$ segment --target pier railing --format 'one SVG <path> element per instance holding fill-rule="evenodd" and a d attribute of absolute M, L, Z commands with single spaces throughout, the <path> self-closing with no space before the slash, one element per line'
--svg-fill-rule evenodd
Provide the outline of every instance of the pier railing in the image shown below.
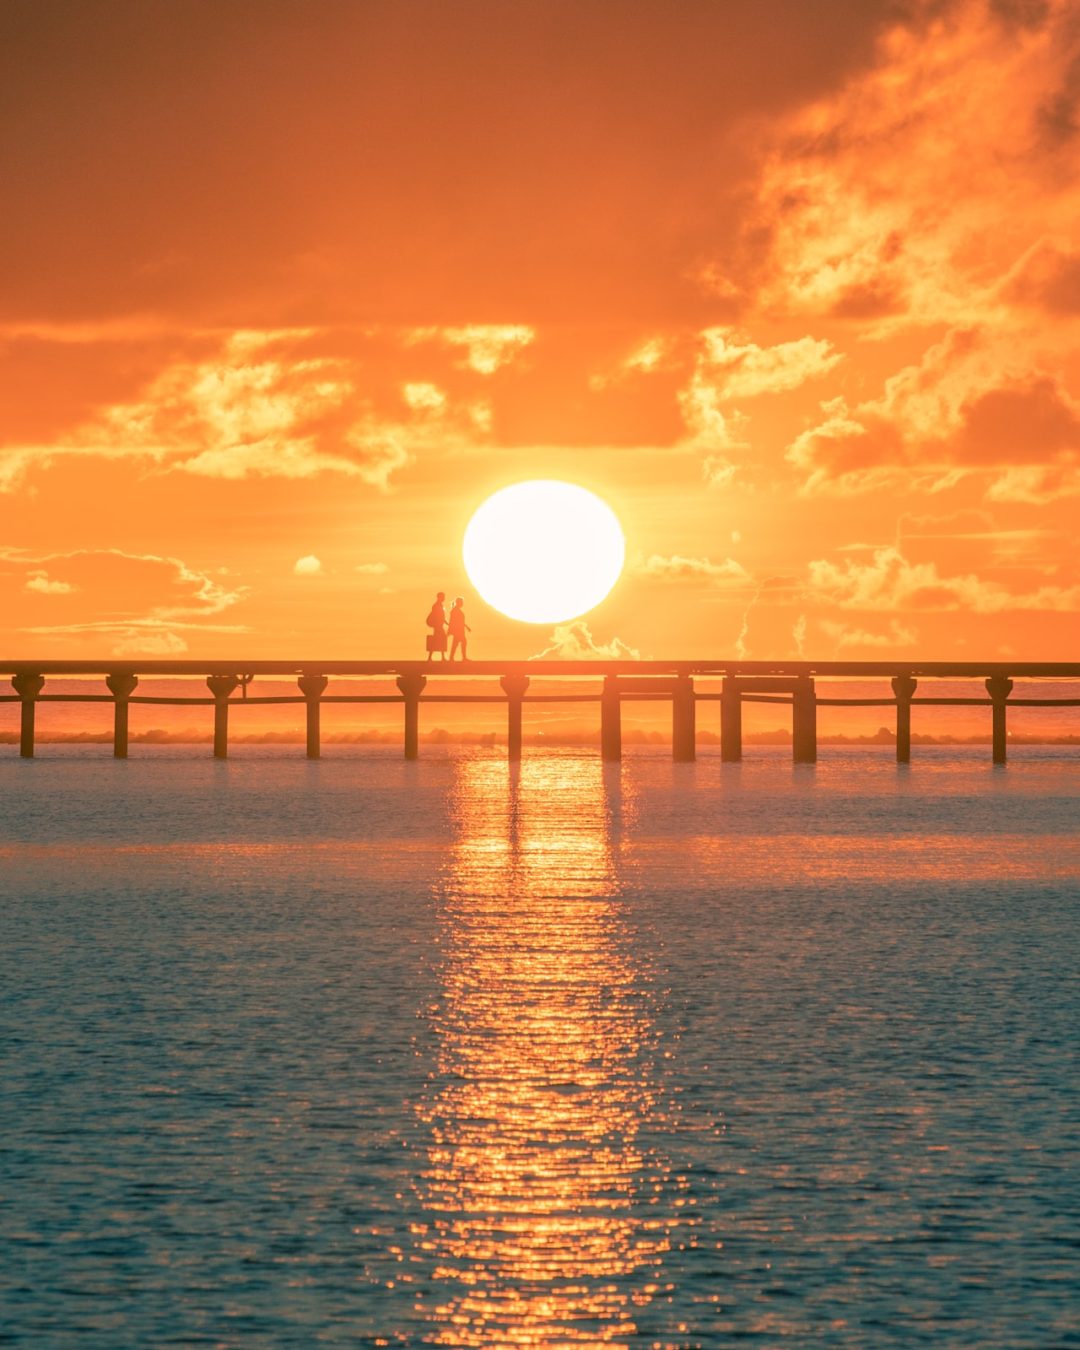
<path fill-rule="evenodd" d="M 791 706 L 793 760 L 805 764 L 816 760 L 818 707 L 894 707 L 897 762 L 910 762 L 912 709 L 921 706 L 979 706 L 989 708 L 993 762 L 1007 761 L 1007 716 L 1009 707 L 1080 707 L 1080 663 L 723 661 L 484 661 L 459 663 L 408 661 L 69 661 L 25 660 L 0 663 L 0 674 L 9 676 L 14 693 L 0 695 L 0 702 L 20 703 L 20 756 L 34 757 L 36 707 L 43 703 L 111 703 L 114 711 L 113 752 L 118 759 L 128 755 L 129 709 L 134 704 L 213 707 L 213 755 L 227 758 L 230 710 L 239 705 L 304 705 L 307 757 L 321 755 L 320 711 L 324 704 L 399 704 L 403 711 L 403 745 L 406 759 L 419 757 L 421 705 L 440 703 L 500 703 L 506 706 L 508 756 L 515 761 L 522 756 L 524 703 L 599 703 L 601 755 L 606 760 L 619 760 L 622 750 L 621 709 L 624 701 L 668 701 L 672 711 L 672 751 L 675 761 L 692 761 L 696 755 L 697 703 L 720 701 L 721 759 L 734 762 L 742 758 L 742 710 L 744 703 L 777 703 Z M 208 696 L 138 695 L 140 677 L 205 677 Z M 883 697 L 819 696 L 816 679 L 882 680 Z M 917 696 L 919 679 L 982 681 L 986 697 Z M 1077 697 L 1012 697 L 1015 680 L 1075 682 Z M 384 678 L 387 693 L 327 694 L 330 677 Z M 427 692 L 429 679 L 492 679 L 492 692 L 459 694 Z M 49 678 L 101 676 L 106 692 L 48 693 Z M 296 678 L 298 694 L 262 696 L 248 692 L 257 677 Z M 533 679 L 596 681 L 594 692 L 530 691 Z M 722 681 L 719 693 L 695 688 L 695 678 Z"/>

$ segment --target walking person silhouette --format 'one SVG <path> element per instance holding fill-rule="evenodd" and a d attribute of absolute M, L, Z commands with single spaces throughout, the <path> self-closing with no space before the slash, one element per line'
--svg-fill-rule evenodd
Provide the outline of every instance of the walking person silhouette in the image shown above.
<path fill-rule="evenodd" d="M 472 631 L 465 621 L 463 606 L 463 597 L 457 597 L 453 603 L 448 622 L 449 633 L 451 638 L 451 645 L 449 659 L 453 662 L 460 646 L 461 661 L 467 660 L 467 633 Z"/>
<path fill-rule="evenodd" d="M 442 654 L 442 659 L 446 660 L 447 636 L 447 618 L 444 605 L 445 593 L 439 591 L 426 619 L 427 626 L 432 630 L 428 635 L 426 641 L 428 662 L 432 662 L 434 654 L 438 652 Z"/>

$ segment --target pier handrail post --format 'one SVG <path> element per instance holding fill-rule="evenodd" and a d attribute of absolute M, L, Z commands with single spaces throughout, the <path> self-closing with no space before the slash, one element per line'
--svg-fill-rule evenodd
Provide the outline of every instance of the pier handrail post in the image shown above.
<path fill-rule="evenodd" d="M 792 711 L 792 746 L 794 763 L 815 763 L 817 758 L 817 703 L 814 682 L 809 676 L 798 676 L 793 696 Z"/>
<path fill-rule="evenodd" d="M 742 758 L 742 712 L 741 691 L 737 678 L 728 675 L 723 681 L 721 689 L 721 762 L 740 762 Z"/>
<path fill-rule="evenodd" d="M 917 687 L 917 679 L 905 673 L 892 678 L 891 684 L 896 700 L 896 762 L 906 764 L 910 763 L 911 747 L 911 702 Z"/>
<path fill-rule="evenodd" d="M 985 679 L 985 687 L 992 701 L 992 763 L 1003 764 L 1007 762 L 1007 700 L 1013 688 L 1013 680 L 1003 675 L 995 675 Z"/>
<path fill-rule="evenodd" d="M 529 677 L 521 674 L 508 674 L 501 677 L 500 684 L 507 697 L 508 723 L 508 760 L 512 762 L 520 761 L 522 754 L 522 709 L 524 696 L 529 684 Z"/>
<path fill-rule="evenodd" d="M 114 731 L 113 750 L 114 758 L 128 758 L 129 700 L 138 685 L 138 677 L 132 673 L 120 672 L 107 674 L 105 682 L 114 700 Z"/>
<path fill-rule="evenodd" d="M 417 760 L 419 753 L 419 703 L 421 694 L 427 682 L 426 676 L 414 673 L 397 676 L 396 684 L 404 699 L 404 755 L 407 760 Z"/>
<path fill-rule="evenodd" d="M 306 754 L 308 759 L 318 759 L 321 755 L 320 728 L 320 700 L 328 685 L 328 678 L 320 674 L 304 672 L 298 679 L 298 686 L 306 701 Z"/>
<path fill-rule="evenodd" d="M 213 758 L 224 759 L 228 757 L 228 710 L 230 694 L 241 684 L 239 678 L 232 674 L 214 674 L 206 678 L 207 685 L 215 700 Z"/>
<path fill-rule="evenodd" d="M 36 700 L 45 683 L 45 677 L 39 674 L 23 672 L 12 676 L 11 683 L 21 701 L 20 756 L 24 758 L 33 758 L 35 751 L 35 716 Z"/>
<path fill-rule="evenodd" d="M 621 714 L 621 704 L 618 677 L 614 675 L 605 676 L 601 697 L 601 760 L 614 762 L 622 759 Z"/>
<path fill-rule="evenodd" d="M 693 679 L 688 675 L 679 675 L 677 679 L 672 701 L 672 756 L 674 762 L 693 762 L 696 757 L 696 706 Z"/>

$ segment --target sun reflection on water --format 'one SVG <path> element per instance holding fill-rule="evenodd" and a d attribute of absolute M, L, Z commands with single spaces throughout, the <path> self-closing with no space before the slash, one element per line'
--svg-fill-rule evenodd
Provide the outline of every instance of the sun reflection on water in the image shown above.
<path fill-rule="evenodd" d="M 680 1183 L 641 1137 L 664 1110 L 655 1074 L 654 988 L 640 952 L 635 951 L 620 895 L 619 852 L 623 820 L 632 810 L 617 767 L 584 760 L 538 758 L 517 769 L 494 760 L 462 762 L 454 792 L 456 837 L 439 884 L 442 1002 L 431 1012 L 440 1046 L 430 1095 L 420 1108 L 431 1141 L 420 1189 L 425 1217 L 413 1230 L 417 1258 L 417 1308 L 429 1322 L 428 1343 L 464 1346 L 619 1344 L 635 1334 L 642 1310 L 664 1291 L 662 1259 L 671 1242 L 671 1189 Z"/>

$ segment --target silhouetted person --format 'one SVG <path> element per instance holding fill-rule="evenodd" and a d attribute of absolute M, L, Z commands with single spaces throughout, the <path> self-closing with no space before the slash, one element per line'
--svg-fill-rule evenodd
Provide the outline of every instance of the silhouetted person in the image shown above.
<path fill-rule="evenodd" d="M 465 620 L 462 597 L 457 597 L 453 603 L 448 622 L 449 633 L 451 638 L 451 645 L 449 659 L 453 661 L 460 646 L 461 660 L 467 660 L 467 639 L 466 634 L 471 631 Z"/>
<path fill-rule="evenodd" d="M 428 662 L 432 661 L 435 652 L 441 652 L 444 660 L 447 646 L 447 618 L 444 605 L 445 593 L 439 591 L 426 620 L 428 627 L 432 630 L 427 637 Z"/>

